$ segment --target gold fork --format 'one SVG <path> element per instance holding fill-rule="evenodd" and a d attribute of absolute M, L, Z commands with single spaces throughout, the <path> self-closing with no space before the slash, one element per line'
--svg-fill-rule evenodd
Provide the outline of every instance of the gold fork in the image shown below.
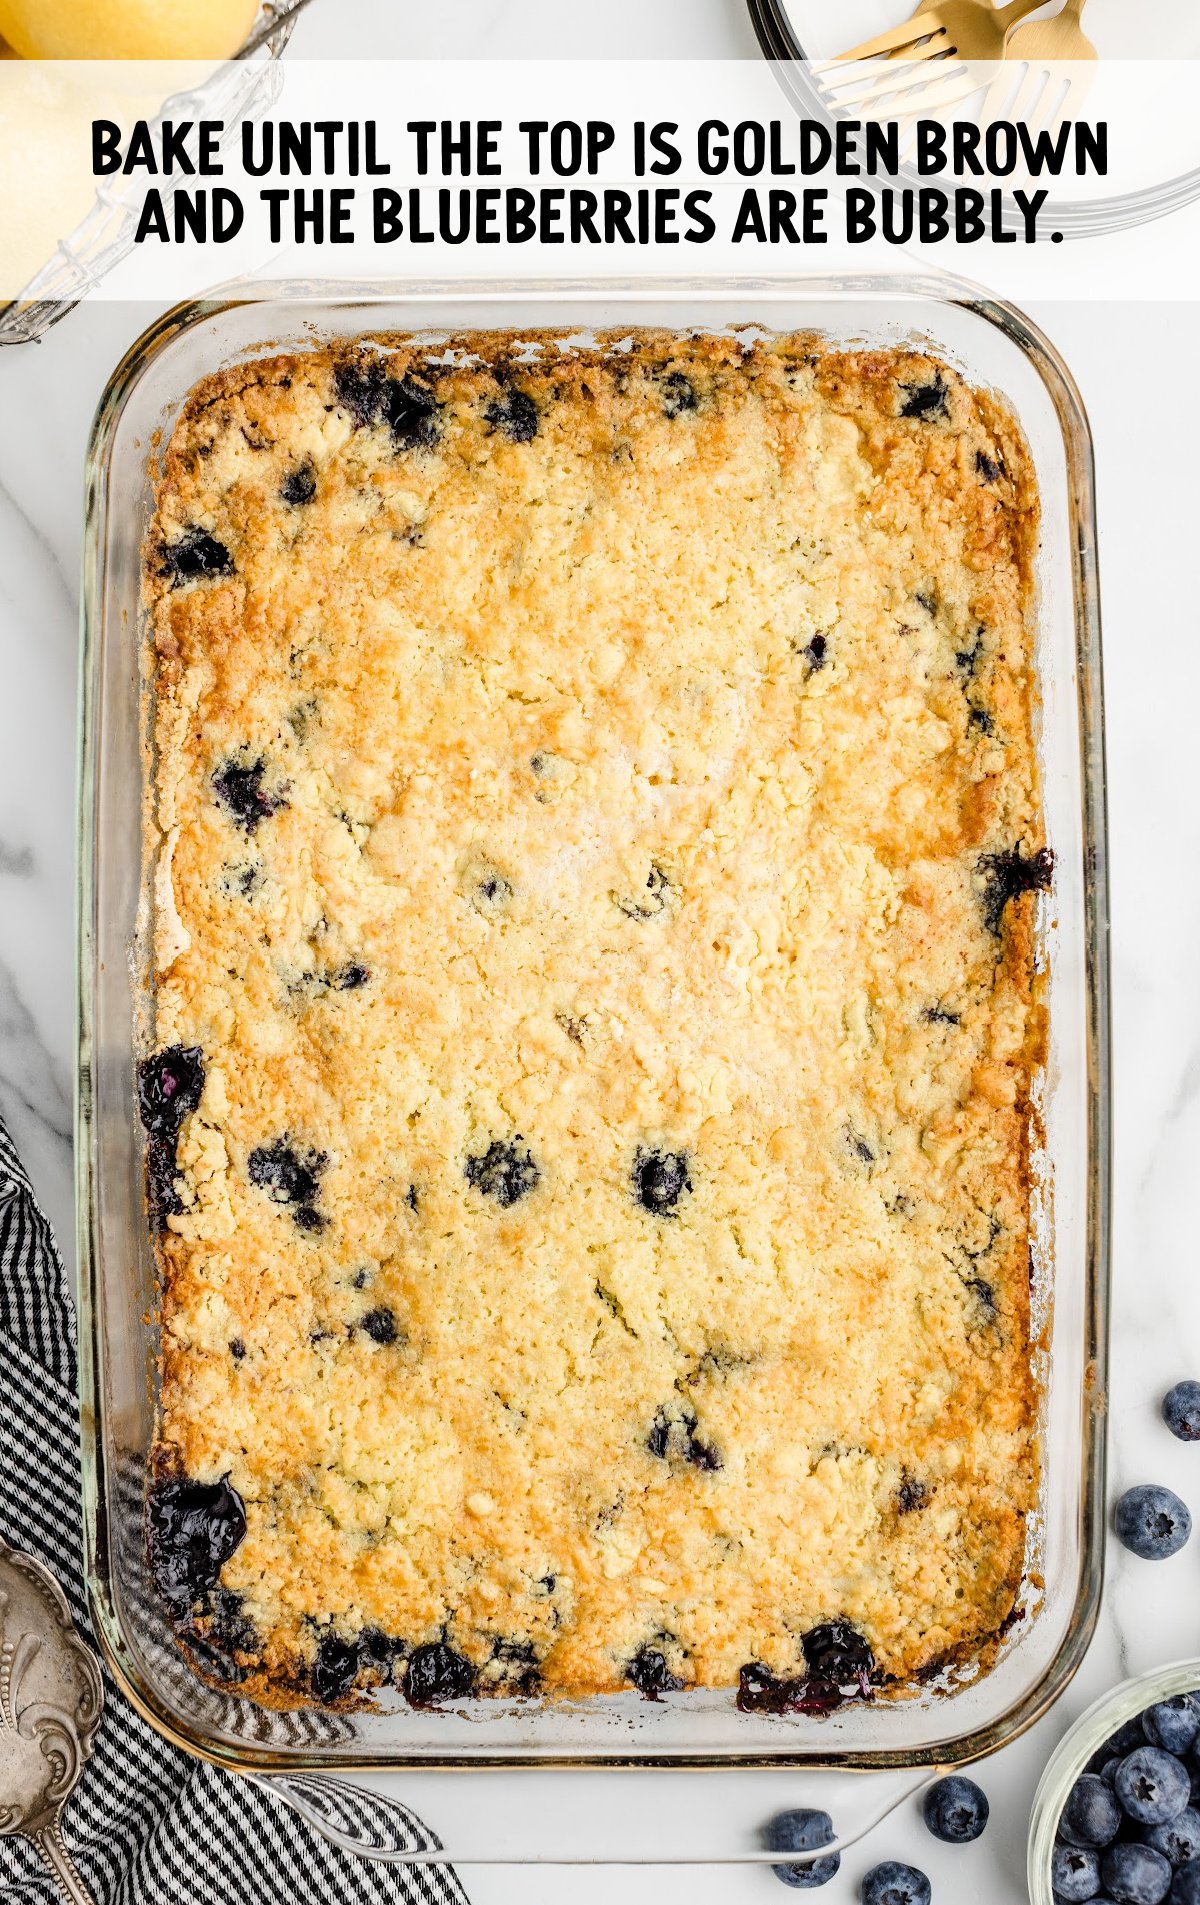
<path fill-rule="evenodd" d="M 921 106 L 945 105 L 979 87 L 981 81 L 970 73 L 970 65 L 1002 61 L 1009 37 L 1022 19 L 1042 5 L 1045 0 L 1013 0 L 1001 7 L 993 7 L 988 0 L 941 0 L 941 4 L 927 6 L 894 28 L 812 69 L 830 105 L 845 109 L 867 107 L 893 94 L 921 91 Z M 873 63 L 864 73 L 860 62 Z"/>
<path fill-rule="evenodd" d="M 1053 135 L 1064 119 L 1076 116 L 1090 85 L 1097 56 L 1095 47 L 1082 31 L 1080 20 L 1086 0 L 1068 0 L 1058 15 L 1018 27 L 1010 37 L 1006 51 L 1007 63 L 1027 63 L 1013 93 L 1011 75 L 1002 70 L 992 82 L 982 116 L 985 123 L 996 117 L 1024 121 L 1032 133 L 1043 129 Z"/>

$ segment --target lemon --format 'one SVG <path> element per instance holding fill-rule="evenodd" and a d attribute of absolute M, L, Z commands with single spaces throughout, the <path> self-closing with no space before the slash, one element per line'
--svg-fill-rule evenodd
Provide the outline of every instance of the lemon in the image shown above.
<path fill-rule="evenodd" d="M 219 59 L 231 56 L 246 39 L 258 11 L 257 0 L 0 0 L 0 35 L 23 58 L 76 60 Z"/>

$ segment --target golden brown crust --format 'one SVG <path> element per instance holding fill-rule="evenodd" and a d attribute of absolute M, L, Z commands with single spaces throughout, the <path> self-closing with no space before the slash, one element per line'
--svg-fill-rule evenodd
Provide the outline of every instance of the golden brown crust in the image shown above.
<path fill-rule="evenodd" d="M 1009 1617 L 1022 1575 L 1034 1473 L 1028 1294 L 1030 1077 L 1041 1050 L 1029 896 L 1004 903 L 995 856 L 1035 854 L 1042 840 L 1032 735 L 1031 580 L 1038 500 L 1020 431 L 1001 403 L 919 354 L 831 351 L 811 336 L 759 341 L 646 333 L 583 350 L 470 336 L 437 360 L 401 339 L 383 345 L 392 395 L 334 377 L 351 348 L 237 367 L 194 391 L 168 445 L 146 566 L 155 655 L 154 1043 L 203 1051 L 205 1090 L 178 1139 L 177 1201 L 158 1246 L 163 1280 L 161 1459 L 203 1483 L 227 1475 L 245 1502 L 249 1531 L 221 1574 L 257 1637 L 240 1659 L 256 1699 L 299 1698 L 322 1636 L 377 1630 L 410 1648 L 445 1637 L 492 1685 L 607 1690 L 647 1646 L 686 1684 L 732 1685 L 746 1660 L 795 1675 L 804 1632 L 836 1616 L 866 1635 L 881 1673 L 901 1683 L 980 1646 Z M 228 551 L 230 573 L 180 577 L 160 555 L 199 528 Z M 634 1174 L 656 1155 L 679 1159 L 669 1211 L 638 1202 Z M 252 1154 L 283 1143 L 316 1180 L 292 1199 Z M 252 811 L 239 819 L 218 783 L 232 763 Z M 312 472 L 311 499 L 282 499 L 296 471 Z"/>

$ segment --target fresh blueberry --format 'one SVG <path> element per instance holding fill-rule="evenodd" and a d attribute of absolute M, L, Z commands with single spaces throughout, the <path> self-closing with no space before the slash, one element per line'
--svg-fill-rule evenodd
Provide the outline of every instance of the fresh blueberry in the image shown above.
<path fill-rule="evenodd" d="M 930 1905 L 931 1887 L 929 1879 L 917 1868 L 893 1860 L 872 1867 L 863 1878 L 860 1891 L 861 1905 Z"/>
<path fill-rule="evenodd" d="M 915 418 L 927 421 L 948 416 L 948 389 L 945 379 L 939 370 L 930 381 L 920 384 L 905 384 L 900 387 L 907 393 L 900 406 L 900 416 L 907 418 Z"/>
<path fill-rule="evenodd" d="M 1069 1905 L 1079 1905 L 1095 1896 L 1100 1890 L 1100 1869 L 1099 1856 L 1095 1850 L 1075 1847 L 1065 1843 L 1057 1843 L 1053 1849 L 1051 1868 L 1052 1889 L 1057 1899 L 1067 1901 Z"/>
<path fill-rule="evenodd" d="M 764 1845 L 769 1851 L 794 1854 L 811 1852 L 833 1841 L 835 1835 L 830 1814 L 820 1810 L 796 1808 L 782 1812 L 769 1821 L 763 1830 Z M 841 1861 L 840 1854 L 835 1853 L 803 1864 L 781 1864 L 772 1866 L 772 1871 L 784 1884 L 796 1889 L 812 1889 L 828 1883 L 838 1872 Z"/>
<path fill-rule="evenodd" d="M 1113 1791 L 1098 1775 L 1085 1773 L 1074 1785 L 1065 1804 L 1059 1826 L 1060 1835 L 1072 1845 L 1100 1847 L 1108 1844 L 1116 1837 L 1121 1825 L 1122 1809 Z"/>
<path fill-rule="evenodd" d="M 980 1836 L 988 1823 L 990 1808 L 985 1794 L 975 1782 L 961 1775 L 951 1775 L 936 1782 L 925 1794 L 922 1804 L 924 1820 L 930 1832 L 938 1839 L 951 1844 L 968 1844 Z"/>
<path fill-rule="evenodd" d="M 282 810 L 288 804 L 279 793 L 271 793 L 262 786 L 267 764 L 261 756 L 249 761 L 228 760 L 213 773 L 212 785 L 218 800 L 234 821 L 248 833 L 253 833 L 261 822 Z"/>
<path fill-rule="evenodd" d="M 1115 1786 L 1116 1771 L 1121 1763 L 1121 1755 L 1116 1755 L 1104 1759 L 1099 1768 L 1099 1776 L 1110 1788 Z"/>
<path fill-rule="evenodd" d="M 1142 1720 L 1142 1714 L 1138 1714 L 1118 1728 L 1101 1750 L 1104 1757 L 1117 1756 L 1122 1758 L 1145 1742 L 1145 1735 Z"/>
<path fill-rule="evenodd" d="M 1128 1490 L 1116 1503 L 1114 1522 L 1116 1534 L 1125 1546 L 1141 1558 L 1155 1560 L 1171 1557 L 1183 1547 L 1191 1534 L 1191 1516 L 1185 1504 L 1170 1490 L 1156 1485 L 1143 1485 Z"/>
<path fill-rule="evenodd" d="M 1200 1381 L 1184 1380 L 1173 1386 L 1163 1400 L 1162 1413 L 1167 1426 L 1178 1439 L 1191 1442 L 1200 1441 Z"/>
<path fill-rule="evenodd" d="M 394 1313 L 389 1307 L 379 1307 L 365 1314 L 360 1320 L 360 1326 L 374 1343 L 384 1346 L 396 1343 L 398 1335 L 398 1327 Z"/>
<path fill-rule="evenodd" d="M 657 1701 L 662 1693 L 681 1689 L 683 1681 L 670 1672 L 666 1659 L 661 1651 L 644 1644 L 625 1667 L 626 1676 L 634 1687 L 649 1701 Z"/>
<path fill-rule="evenodd" d="M 985 879 L 984 898 L 984 914 L 987 927 L 994 934 L 999 934 L 1005 907 L 1015 898 L 1028 892 L 1048 890 L 1052 881 L 1054 857 L 1050 849 L 1044 848 L 1028 858 L 1016 850 L 981 856 L 978 869 Z"/>
<path fill-rule="evenodd" d="M 636 1151 L 633 1172 L 634 1194 L 643 1208 L 656 1216 L 671 1217 L 682 1195 L 692 1189 L 688 1171 L 688 1154 L 684 1152 L 650 1150 L 639 1146 Z"/>
<path fill-rule="evenodd" d="M 1121 1905 L 1158 1905 L 1166 1896 L 1172 1885 L 1172 1869 L 1168 1859 L 1153 1847 L 1135 1842 L 1122 1842 L 1109 1847 L 1102 1856 L 1101 1865 L 1102 1878 L 1107 1893 Z"/>
<path fill-rule="evenodd" d="M 175 587 L 184 582 L 203 577 L 223 577 L 232 574 L 234 566 L 229 550 L 208 533 L 193 526 L 173 543 L 160 545 L 161 574 Z"/>
<path fill-rule="evenodd" d="M 527 443 L 536 436 L 538 429 L 538 411 L 532 399 L 524 392 L 510 387 L 502 401 L 493 402 L 485 412 L 487 422 L 515 443 Z"/>
<path fill-rule="evenodd" d="M 205 1071 L 201 1048 L 176 1045 L 165 1049 L 140 1062 L 137 1069 L 138 1104 L 141 1121 L 148 1135 L 173 1141 L 178 1135 L 184 1118 L 197 1108 L 204 1089 Z"/>
<path fill-rule="evenodd" d="M 477 1676 L 472 1664 L 446 1642 L 437 1642 L 417 1647 L 409 1657 L 404 1686 L 405 1696 L 411 1706 L 425 1708 L 448 1700 L 465 1698 L 474 1690 Z"/>
<path fill-rule="evenodd" d="M 1169 1821 L 1184 1811 L 1190 1799 L 1190 1776 L 1180 1761 L 1160 1748 L 1145 1746 L 1136 1749 L 1123 1760 L 1115 1775 L 1115 1793 L 1126 1816 L 1143 1826 Z"/>
<path fill-rule="evenodd" d="M 160 1483 L 150 1491 L 147 1502 L 147 1542 L 151 1570 L 157 1587 L 175 1619 L 184 1618 L 197 1601 L 217 1584 L 221 1570 L 245 1537 L 246 1519 L 243 1501 L 226 1477 L 213 1485 L 183 1480 Z"/>
<path fill-rule="evenodd" d="M 541 1174 L 519 1132 L 510 1142 L 492 1141 L 484 1153 L 466 1158 L 463 1174 L 470 1185 L 485 1195 L 493 1197 L 504 1209 L 510 1207 L 535 1188 Z"/>
<path fill-rule="evenodd" d="M 801 1644 L 806 1664 L 814 1677 L 843 1689 L 854 1685 L 866 1693 L 875 1664 L 872 1650 L 866 1639 L 848 1620 L 838 1618 L 815 1626 L 803 1636 Z"/>
<path fill-rule="evenodd" d="M 691 381 L 683 371 L 674 370 L 669 372 L 662 378 L 663 412 L 668 419 L 674 419 L 684 412 L 696 410 L 698 405 L 697 394 Z"/>
<path fill-rule="evenodd" d="M 305 462 L 286 474 L 281 484 L 279 493 L 282 501 L 293 507 L 304 505 L 312 501 L 316 493 L 316 480 L 314 468 L 311 462 Z"/>
<path fill-rule="evenodd" d="M 1151 1744 L 1177 1756 L 1183 1756 L 1193 1747 L 1200 1732 L 1200 1702 L 1193 1693 L 1183 1693 L 1151 1706 L 1141 1717 L 1146 1738 Z"/>
<path fill-rule="evenodd" d="M 1165 1855 L 1173 1867 L 1177 1868 L 1200 1858 L 1200 1812 L 1189 1806 L 1172 1821 L 1146 1827 L 1143 1833 L 1143 1841 Z"/>
<path fill-rule="evenodd" d="M 1170 1905 L 1200 1905 L 1200 1857 L 1185 1863 L 1175 1874 L 1170 1891 Z"/>

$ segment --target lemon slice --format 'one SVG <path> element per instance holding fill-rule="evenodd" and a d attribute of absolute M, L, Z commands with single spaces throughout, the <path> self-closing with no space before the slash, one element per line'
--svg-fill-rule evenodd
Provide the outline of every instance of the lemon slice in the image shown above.
<path fill-rule="evenodd" d="M 0 35 L 23 58 L 77 60 L 220 59 L 232 56 L 247 38 L 258 11 L 257 0 L 0 0 Z"/>

